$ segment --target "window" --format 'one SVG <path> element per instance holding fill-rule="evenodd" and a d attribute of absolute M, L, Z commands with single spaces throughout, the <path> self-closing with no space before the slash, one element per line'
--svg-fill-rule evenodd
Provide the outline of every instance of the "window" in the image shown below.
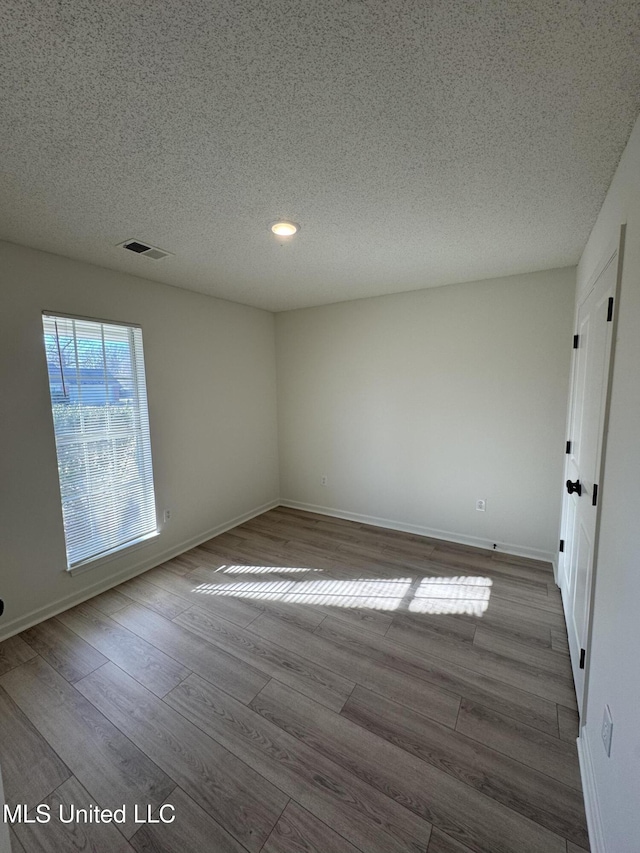
<path fill-rule="evenodd" d="M 43 315 L 44 335 L 58 464 L 68 568 L 72 569 L 124 548 L 157 533 L 157 528 L 141 329 L 134 326 L 47 314 Z"/>

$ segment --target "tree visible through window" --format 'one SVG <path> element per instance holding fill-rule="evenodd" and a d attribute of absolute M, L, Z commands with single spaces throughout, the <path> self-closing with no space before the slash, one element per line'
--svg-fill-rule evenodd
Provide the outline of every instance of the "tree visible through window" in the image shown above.
<path fill-rule="evenodd" d="M 43 319 L 45 344 L 57 453 L 68 567 L 72 568 L 123 548 L 157 532 L 157 528 L 141 328 L 133 326 L 44 314 Z"/>

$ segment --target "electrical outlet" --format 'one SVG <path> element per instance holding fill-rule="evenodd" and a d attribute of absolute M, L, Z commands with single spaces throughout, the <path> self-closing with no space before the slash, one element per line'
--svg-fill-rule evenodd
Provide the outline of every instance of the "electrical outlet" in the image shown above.
<path fill-rule="evenodd" d="M 169 509 L 165 509 L 164 514 L 164 523 L 168 522 L 171 518 L 171 510 Z"/>
<path fill-rule="evenodd" d="M 607 704 L 605 706 L 601 734 L 606 754 L 610 758 L 612 737 L 613 724 L 610 710 Z"/>
<path fill-rule="evenodd" d="M 476 510 L 481 512 L 485 512 L 486 510 L 486 500 L 484 499 L 478 499 L 476 502 Z"/>
<path fill-rule="evenodd" d="M 328 479 L 326 475 L 322 475 L 321 478 L 321 485 L 326 487 Z"/>

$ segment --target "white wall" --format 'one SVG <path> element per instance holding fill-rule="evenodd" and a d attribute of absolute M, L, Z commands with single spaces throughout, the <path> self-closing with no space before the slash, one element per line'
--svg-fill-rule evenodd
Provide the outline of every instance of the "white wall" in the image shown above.
<path fill-rule="evenodd" d="M 575 269 L 571 268 L 407 293 L 281 313 L 276 318 L 281 497 L 287 503 L 355 517 L 378 519 L 381 523 L 478 544 L 550 558 L 557 552 L 566 408 L 570 362 Z M 486 513 L 474 510 L 477 498 L 487 499 Z M 328 477 L 328 485 L 321 487 L 321 475 Z"/>
<path fill-rule="evenodd" d="M 6 611 L 0 622 L 0 637 L 12 633 L 130 575 L 188 547 L 194 541 L 240 517 L 278 501 L 278 477 L 274 331 L 274 317 L 270 313 L 159 284 L 0 241 L 0 559 L 0 597 L 5 600 Z M 170 507 L 173 516 L 156 540 L 103 566 L 72 577 L 65 571 L 66 563 L 55 450 L 41 319 L 42 309 L 142 324 L 158 512 Z"/>
<path fill-rule="evenodd" d="M 637 805 L 640 792 L 640 666 L 637 659 L 640 648 L 640 119 L 632 134 L 578 267 L 578 295 L 582 292 L 612 242 L 617 239 L 621 223 L 627 223 L 609 425 L 604 475 L 601 490 L 601 517 L 588 686 L 584 727 L 579 743 L 586 783 L 594 853 L 637 853 L 640 849 L 640 812 Z M 613 720 L 612 756 L 607 759 L 600 737 L 604 705 L 609 704 Z"/>

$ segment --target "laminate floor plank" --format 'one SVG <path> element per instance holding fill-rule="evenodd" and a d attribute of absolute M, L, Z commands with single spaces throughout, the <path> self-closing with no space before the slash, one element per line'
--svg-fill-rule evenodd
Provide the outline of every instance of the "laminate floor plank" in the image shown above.
<path fill-rule="evenodd" d="M 510 602 L 512 601 L 535 610 L 543 610 L 551 616 L 555 615 L 556 619 L 554 624 L 561 625 L 563 618 L 563 611 L 561 601 L 557 599 L 555 595 L 537 596 L 528 595 L 528 592 L 521 589 L 515 590 L 513 586 L 506 588 L 506 586 L 496 583 L 494 594 L 496 598 L 500 598 Z"/>
<path fill-rule="evenodd" d="M 329 554 L 321 548 L 308 544 L 301 546 L 296 543 L 288 543 L 286 547 L 281 553 L 281 558 L 294 565 L 311 569 L 323 576 L 340 579 L 357 578 L 361 573 L 349 566 L 338 565 L 333 554 Z"/>
<path fill-rule="evenodd" d="M 295 535 L 295 528 L 290 528 L 285 531 L 286 535 L 292 537 L 283 544 L 279 544 L 275 547 L 267 548 L 265 553 L 278 555 L 278 559 L 283 559 L 287 561 L 286 565 L 297 565 L 302 568 L 313 569 L 324 572 L 332 570 L 335 560 L 335 554 L 320 545 L 313 543 L 311 536 L 308 541 L 300 542 Z M 263 531 L 256 534 L 262 536 L 268 535 Z"/>
<path fill-rule="evenodd" d="M 37 653 L 70 682 L 75 682 L 108 661 L 106 657 L 55 618 L 51 618 L 25 631 L 21 635 Z"/>
<path fill-rule="evenodd" d="M 569 647 L 567 633 L 565 629 L 557 628 L 552 628 L 550 631 L 552 648 L 556 651 L 568 655 L 569 651 Z"/>
<path fill-rule="evenodd" d="M 385 635 L 392 622 L 393 618 L 390 614 L 384 612 L 362 608 L 332 607 L 327 607 L 327 615 L 331 615 L 335 618 L 376 634 Z"/>
<path fill-rule="evenodd" d="M 20 635 L 16 635 L 0 642 L 0 675 L 22 664 L 35 657 L 37 653 Z"/>
<path fill-rule="evenodd" d="M 252 525 L 252 520 L 238 527 L 234 528 L 232 532 L 237 540 L 244 540 L 258 546 L 266 546 L 267 543 L 277 548 L 281 548 L 290 542 L 289 538 L 276 530 L 275 525 L 271 524 L 256 527 Z"/>
<path fill-rule="evenodd" d="M 409 592 L 411 581 L 407 579 L 366 579 L 330 580 L 319 578 L 304 580 L 285 577 L 276 580 L 235 580 L 233 583 L 226 581 L 217 589 L 221 595 L 234 595 L 257 599 L 267 605 L 274 601 L 286 605 L 305 609 L 306 613 L 317 613 L 320 608 L 330 610 L 346 608 L 363 608 L 369 611 L 384 612 L 395 609 Z"/>
<path fill-rule="evenodd" d="M 190 550 L 172 558 L 161 565 L 166 569 L 177 575 L 182 575 L 187 574 L 197 568 L 201 565 L 195 549 Z"/>
<path fill-rule="evenodd" d="M 361 525 L 354 526 L 354 523 L 344 519 L 340 519 L 327 515 L 316 520 L 316 525 L 317 529 L 324 532 L 328 532 L 338 538 L 342 537 L 357 541 L 366 533 Z"/>
<path fill-rule="evenodd" d="M 492 594 L 490 598 L 486 615 L 498 617 L 505 616 L 511 619 L 521 619 L 527 622 L 533 622 L 537 624 L 546 626 L 550 629 L 557 628 L 562 628 L 564 624 L 562 612 L 537 607 L 535 603 L 529 604 L 522 601 L 502 597 L 498 594 Z"/>
<path fill-rule="evenodd" d="M 239 580 L 252 581 L 271 581 L 288 580 L 302 583 L 313 580 L 340 580 L 352 578 L 354 574 L 343 572 L 335 568 L 332 560 L 324 560 L 325 566 L 315 559 L 311 560 L 306 551 L 302 553 L 291 549 L 276 553 L 269 552 L 264 549 L 256 549 L 256 553 L 251 555 L 243 551 L 228 552 L 229 559 L 222 565 L 202 566 L 193 573 L 207 572 L 207 577 L 220 583 L 233 583 Z"/>
<path fill-rule="evenodd" d="M 242 627 L 246 627 L 260 615 L 269 610 L 294 623 L 312 630 L 321 622 L 325 614 L 311 607 L 303 607 L 294 603 L 284 604 L 267 597 L 269 593 L 262 593 L 248 589 L 234 591 L 227 580 L 221 581 L 214 570 L 201 566 L 188 575 L 178 576 L 168 571 L 162 566 L 145 573 L 145 579 L 183 598 L 190 606 L 194 604 Z"/>
<path fill-rule="evenodd" d="M 290 801 L 260 853 L 361 853 L 354 846 L 315 817 L 296 802 Z"/>
<path fill-rule="evenodd" d="M 225 597 L 211 593 L 208 584 L 208 575 L 202 576 L 195 576 L 190 573 L 199 570 L 195 567 L 190 567 L 190 572 L 179 575 L 168 569 L 166 563 L 144 573 L 145 580 L 183 599 L 189 606 L 196 604 L 222 616 L 240 626 L 244 627 L 254 620 L 260 612 L 241 599 L 231 596 Z"/>
<path fill-rule="evenodd" d="M 9 828 L 10 846 L 10 853 L 26 853 L 25 849 L 19 840 L 12 827 Z"/>
<path fill-rule="evenodd" d="M 305 808 L 356 846 L 368 853 L 424 853 L 430 836 L 431 825 L 296 739 L 251 709 L 235 700 L 193 674 L 163 700 L 256 770 Z"/>
<path fill-rule="evenodd" d="M 358 654 L 347 648 L 341 648 L 322 637 L 301 630 L 271 616 L 262 616 L 247 629 L 281 646 L 295 648 L 297 653 L 311 660 L 320 660 L 329 668 L 339 674 L 388 697 L 402 696 L 403 703 L 451 727 L 455 726 L 459 705 L 460 697 L 436 685 L 409 678 L 395 668 L 384 666 L 364 655 Z"/>
<path fill-rule="evenodd" d="M 232 660 L 239 660 L 288 684 L 326 706 L 339 712 L 353 689 L 356 683 L 336 674 L 332 671 L 298 655 L 293 651 L 274 644 L 194 606 L 174 620 L 178 625 L 198 635 L 230 655 Z M 220 688 L 224 685 L 214 681 Z M 263 682 L 258 689 L 263 689 Z"/>
<path fill-rule="evenodd" d="M 445 727 L 382 697 L 357 687 L 340 714 L 360 727 L 406 751 L 559 835 L 582 842 L 586 840 L 585 817 L 581 794 L 575 789 L 457 732 L 452 734 Z M 253 702 L 254 708 L 271 687 L 271 683 Z"/>
<path fill-rule="evenodd" d="M 386 634 L 387 638 L 395 642 L 421 650 L 426 637 L 445 633 L 439 626 L 441 619 L 446 625 L 445 631 L 453 636 L 456 631 L 464 636 L 466 634 L 472 641 L 477 628 L 484 627 L 508 641 L 520 642 L 532 647 L 547 649 L 551 649 L 550 630 L 547 626 L 515 619 L 510 619 L 503 615 L 493 614 L 485 612 L 480 616 L 461 614 L 450 615 L 423 613 L 394 613 L 391 625 Z"/>
<path fill-rule="evenodd" d="M 131 599 L 127 596 L 120 592 L 115 587 L 90 599 L 89 602 L 91 606 L 108 616 L 120 609 L 127 606 L 131 603 Z"/>
<path fill-rule="evenodd" d="M 335 529 L 344 531 L 346 535 L 352 535 L 361 526 L 333 516 L 297 510 L 289 510 L 283 507 L 277 507 L 262 515 L 253 518 L 248 524 L 257 524 L 268 525 L 275 530 L 292 524 L 303 529 L 315 529 L 320 524 L 331 523 Z"/>
<path fill-rule="evenodd" d="M 535 582 L 523 579 L 492 576 L 492 593 L 497 597 L 514 601 L 526 606 L 545 610 L 549 612 L 562 615 L 562 607 L 561 603 L 554 594 L 549 595 L 549 584 L 542 582 Z"/>
<path fill-rule="evenodd" d="M 431 576 L 429 570 L 432 564 L 427 560 L 413 560 L 384 551 L 375 544 L 357 543 L 341 544 L 334 554 L 335 563 L 345 570 L 357 571 L 362 575 L 366 575 L 371 572 L 388 577 L 396 575 L 403 576 L 408 573 L 418 577 L 426 577 Z"/>
<path fill-rule="evenodd" d="M 473 548 L 468 552 L 462 552 L 458 550 L 438 545 L 431 554 L 432 561 L 456 570 L 475 571 L 493 578 L 503 578 L 509 580 L 520 580 L 538 582 L 548 582 L 554 578 L 551 570 L 515 562 L 509 563 L 496 560 L 493 555 L 486 556 L 473 553 Z"/>
<path fill-rule="evenodd" d="M 14 806 L 19 803 L 25 803 L 29 809 L 36 805 L 71 776 L 71 772 L 49 744 L 5 691 L 0 687 L 0 761 L 6 802 Z"/>
<path fill-rule="evenodd" d="M 570 663 L 566 654 L 559 653 L 550 648 L 544 649 L 521 642 L 506 638 L 491 628 L 480 625 L 476 630 L 473 642 L 474 646 L 500 655 L 516 662 L 529 663 L 544 670 L 548 670 L 564 678 L 571 689 L 572 687 L 572 676 Z"/>
<path fill-rule="evenodd" d="M 167 618 L 172 619 L 190 606 L 189 602 L 152 584 L 142 575 L 122 583 L 116 588 L 130 599 L 156 611 Z"/>
<path fill-rule="evenodd" d="M 261 551 L 266 544 L 269 548 L 273 546 L 274 539 L 269 537 L 252 538 L 251 531 L 244 527 L 232 529 L 221 534 L 200 544 L 198 548 L 212 549 L 215 553 L 218 547 L 227 548 L 241 547 L 246 544 L 250 547 L 258 547 Z M 285 544 L 286 540 L 281 537 L 279 539 L 281 545 Z"/>
<path fill-rule="evenodd" d="M 445 833 L 434 827 L 427 853 L 472 853 L 468 847 L 453 839 Z"/>
<path fill-rule="evenodd" d="M 518 797 L 518 791 L 509 793 L 506 768 L 498 768 L 499 759 L 493 765 L 497 778 L 487 784 L 488 796 L 466 781 L 478 773 L 477 766 L 470 768 L 472 743 L 464 757 L 462 745 L 456 755 L 453 747 L 444 762 L 458 763 L 457 772 L 447 772 L 405 751 L 345 717 L 339 716 L 273 679 L 251 703 L 251 707 L 302 742 L 439 828 L 481 853 L 533 853 L 547 845 L 547 849 L 562 851 L 565 843 L 559 832 L 549 831 L 539 823 L 522 814 L 528 792 L 539 794 L 542 786 L 529 779 L 519 787 L 525 795 Z M 569 806 L 566 796 L 555 802 L 550 796 L 538 814 L 550 819 L 554 810 Z M 508 799 L 508 806 L 518 805 L 522 809 L 519 814 L 503 804 Z M 556 795 L 565 794 L 557 785 Z"/>
<path fill-rule="evenodd" d="M 272 587 L 259 588 L 260 581 L 250 582 L 235 581 L 235 586 L 226 582 L 222 584 L 206 571 L 201 569 L 189 577 L 199 583 L 203 594 L 201 598 L 206 599 L 206 606 L 210 605 L 209 599 L 218 599 L 217 610 L 224 619 L 224 608 L 234 603 L 242 605 L 250 610 L 252 614 L 251 622 L 259 615 L 270 612 L 277 615 L 284 620 L 308 630 L 312 630 L 320 624 L 327 613 L 321 608 L 284 600 L 286 596 L 284 592 L 279 593 Z M 192 602 L 202 607 L 200 600 Z"/>
<path fill-rule="evenodd" d="M 109 663 L 77 683 L 78 690 L 171 778 L 223 828 L 252 853 L 260 850 L 287 803 L 288 797 L 191 722 L 186 719 L 113 664 Z"/>
<path fill-rule="evenodd" d="M 539 571 L 547 573 L 550 577 L 550 581 L 553 581 L 553 568 L 551 564 L 548 560 L 541 560 L 534 558 L 510 554 L 502 551 L 493 550 L 489 552 L 493 560 L 497 562 L 507 562 L 510 566 L 515 565 L 530 567 Z"/>
<path fill-rule="evenodd" d="M 493 559 L 492 553 L 485 551 L 480 551 L 470 546 L 464 549 L 456 543 L 439 543 L 434 549 L 431 556 L 434 562 L 454 567 L 469 568 L 475 568 L 481 571 L 492 571 L 497 573 L 502 572 L 510 578 L 517 577 L 535 581 L 542 578 L 541 573 L 536 569 L 522 566 L 518 572 L 513 571 L 511 565 L 504 567 Z"/>
<path fill-rule="evenodd" d="M 569 841 L 567 843 L 567 853 L 588 853 L 588 850 L 584 848 L 578 846 Z"/>
<path fill-rule="evenodd" d="M 98 803 L 79 782 L 76 777 L 71 777 L 42 801 L 49 809 L 50 819 L 48 823 L 26 823 L 16 824 L 14 828 L 26 853 L 60 853 L 71 850 L 116 853 L 132 853 L 132 847 L 120 832 L 116 823 L 64 822 L 72 817 L 80 809 L 85 809 L 97 805 L 108 808 Z M 36 813 L 32 811 L 28 817 L 35 819 Z"/>
<path fill-rule="evenodd" d="M 533 607 L 553 613 L 562 613 L 558 602 L 554 596 L 549 596 L 548 584 L 543 580 L 538 581 L 528 578 L 506 576 L 502 569 L 496 571 L 494 562 L 489 562 L 485 569 L 480 566 L 456 567 L 456 574 L 484 578 L 488 583 L 492 597 L 514 602 L 527 607 Z M 436 563 L 436 552 L 433 553 L 428 575 L 437 574 L 447 576 L 452 573 L 452 566 L 448 563 Z"/>
<path fill-rule="evenodd" d="M 388 638 L 405 645 L 414 646 L 422 649 L 426 638 L 445 638 L 469 643 L 473 642 L 479 619 L 472 617 L 461 619 L 459 615 L 432 613 L 413 614 L 409 613 L 393 613 L 390 627 L 385 634 Z"/>
<path fill-rule="evenodd" d="M 359 529 L 362 536 L 371 538 L 377 540 L 381 539 L 388 544 L 400 542 L 407 543 L 413 543 L 426 546 L 430 544 L 436 545 L 441 543 L 441 540 L 437 540 L 433 538 L 421 535 L 365 523 L 357 522 L 353 522 L 343 519 L 342 522 L 347 525 L 355 526 Z"/>
<path fill-rule="evenodd" d="M 290 521 L 299 519 L 303 522 L 316 522 L 328 517 L 322 514 L 298 509 L 281 504 L 256 517 L 262 519 L 270 523 L 276 523 L 281 520 L 286 520 Z M 339 523 L 346 520 L 335 518 L 335 522 Z"/>
<path fill-rule="evenodd" d="M 481 568 L 466 566 L 455 571 L 457 581 L 466 576 L 472 582 L 482 578 L 490 589 L 491 601 L 502 601 L 503 607 L 511 601 L 529 608 L 533 605 L 546 611 L 553 624 L 559 624 L 558 615 L 562 615 L 559 602 L 548 594 L 548 584 L 527 579 L 506 577 L 501 571 L 497 572 L 493 570 L 493 563 L 489 563 L 489 567 L 485 572 Z M 378 553 L 372 548 L 370 560 L 362 558 L 367 549 L 354 546 L 342 546 L 339 550 L 343 566 L 347 565 L 360 570 L 361 574 L 367 573 L 377 576 L 387 577 L 391 575 L 401 576 L 412 575 L 418 579 L 422 578 L 424 584 L 437 580 L 446 583 L 453 573 L 450 565 L 434 562 L 432 558 L 422 559 L 408 559 L 392 558 L 387 552 Z M 489 608 L 494 609 L 490 603 Z"/>
<path fill-rule="evenodd" d="M 558 716 L 558 721 L 560 738 L 565 741 L 574 745 L 579 735 L 579 730 L 580 720 L 579 715 L 576 709 L 570 709 L 558 704 L 557 708 Z"/>
<path fill-rule="evenodd" d="M 458 555 L 445 562 L 438 562 L 436 551 L 432 551 L 428 557 L 402 556 L 396 555 L 393 549 L 387 548 L 380 552 L 371 549 L 370 554 L 373 565 L 386 570 L 405 573 L 409 570 L 425 580 L 439 578 L 445 580 L 453 576 L 458 578 L 465 577 L 484 579 L 490 588 L 492 596 L 515 601 L 528 606 L 534 604 L 538 607 L 556 612 L 558 608 L 556 599 L 549 596 L 549 586 L 545 578 L 536 580 L 530 577 L 513 577 L 508 575 L 502 566 L 497 567 L 492 561 L 482 557 L 479 565 L 469 565 L 462 556 Z M 340 549 L 342 554 L 357 558 L 364 554 L 364 549 L 356 546 L 346 546 Z"/>
<path fill-rule="evenodd" d="M 516 661 L 472 644 L 441 637 L 425 637 L 423 645 L 425 653 L 452 664 L 468 668 L 543 699 L 548 697 L 552 702 L 562 704 L 570 707 L 575 705 L 575 692 L 570 677 L 562 676 L 534 664 L 520 660 Z M 387 636 L 383 638 L 374 637 L 371 641 L 372 646 L 380 648 L 381 652 L 402 657 L 401 648 Z M 316 633 L 331 638 L 341 630 L 336 624 L 335 620 L 327 619 L 316 629 Z"/>
<path fill-rule="evenodd" d="M 115 808 L 127 804 L 128 820 L 120 829 L 129 838 L 138 827 L 133 823 L 134 804 L 145 810 L 149 804 L 156 808 L 175 787 L 175 783 L 168 777 L 116 727 L 71 685 L 39 657 L 0 677 L 0 684 L 7 692 L 81 784 L 103 808 Z M 88 678 L 101 671 L 96 669 Z"/>
<path fill-rule="evenodd" d="M 234 559 L 229 561 L 224 568 L 218 568 L 221 573 L 228 574 L 242 569 L 246 574 L 253 572 L 260 575 L 271 574 L 277 577 L 281 575 L 287 577 L 293 575 L 303 578 L 311 578 L 315 576 L 331 579 L 339 579 L 347 575 L 335 567 L 334 560 L 326 555 L 320 556 L 319 549 L 301 548 L 287 545 L 279 549 L 270 548 L 236 550 L 229 552 Z"/>
<path fill-rule="evenodd" d="M 302 627 L 316 628 L 322 617 L 317 608 L 318 604 L 333 615 L 377 633 L 384 634 L 391 623 L 391 616 L 383 611 L 363 606 L 357 601 L 359 591 L 366 585 L 357 578 L 335 571 L 313 570 L 287 573 L 286 567 L 282 567 L 280 574 L 266 572 L 267 567 L 257 567 L 238 565 L 221 570 L 200 569 L 191 576 L 209 582 L 209 593 L 225 597 L 236 596 L 264 610 L 273 610 L 286 618 L 295 619 Z M 351 586 L 353 606 L 349 606 L 347 595 L 340 595 L 340 590 Z M 332 606 L 332 599 L 338 602 Z"/>
<path fill-rule="evenodd" d="M 111 661 L 115 663 L 160 697 L 164 695 L 189 674 L 189 670 L 146 641 L 124 628 L 114 620 L 124 611 L 119 610 L 108 617 L 85 603 L 77 606 L 59 615 L 59 620 L 65 625 L 93 646 Z"/>
<path fill-rule="evenodd" d="M 299 568 L 316 569 L 326 569 L 331 567 L 330 557 L 324 549 L 316 547 L 309 543 L 302 544 L 288 538 L 288 531 L 283 531 L 281 527 L 276 534 L 272 533 L 270 528 L 258 525 L 254 526 L 248 524 L 234 530 L 237 535 L 231 540 L 221 541 L 220 536 L 206 543 L 202 546 L 213 553 L 219 553 L 218 549 L 221 545 L 232 554 L 245 549 L 247 554 L 258 559 L 262 556 L 276 567 L 280 565 L 293 566 L 297 563 Z"/>
<path fill-rule="evenodd" d="M 476 671 L 471 656 L 459 655 L 466 665 L 459 665 L 446 658 L 432 654 L 432 645 L 430 641 L 425 641 L 422 653 L 404 648 L 386 638 L 373 637 L 366 641 L 362 632 L 327 619 L 316 630 L 315 635 L 335 646 L 344 654 L 348 652 L 383 667 L 387 671 L 394 671 L 414 684 L 423 681 L 456 694 L 480 702 L 551 734 L 557 737 L 557 714 L 555 703 L 487 674 L 485 668 Z M 259 619 L 250 628 L 255 631 L 264 630 Z M 411 705 L 416 710 L 426 714 L 419 706 Z M 384 693 L 393 700 L 401 693 L 395 695 Z M 374 686 L 374 692 L 382 692 Z M 370 686 L 359 681 L 364 687 Z"/>
<path fill-rule="evenodd" d="M 552 648 L 551 637 L 551 630 L 547 625 L 536 622 L 532 619 L 527 620 L 513 616 L 509 616 L 504 612 L 500 613 L 493 609 L 489 608 L 476 623 L 477 627 L 485 627 L 508 641 L 512 640 L 533 647 L 547 649 Z"/>
<path fill-rule="evenodd" d="M 175 819 L 169 823 L 143 825 L 131 839 L 131 846 L 139 853 L 175 853 L 180 850 L 189 853 L 197 851 L 211 851 L 211 853 L 246 853 L 246 848 L 237 841 L 227 832 L 203 809 L 178 786 L 171 794 L 163 806 L 172 806 L 175 810 Z M 171 816 L 171 811 L 166 807 L 165 812 L 167 819 Z"/>
<path fill-rule="evenodd" d="M 274 562 L 273 558 L 267 555 L 264 549 L 253 549 L 242 541 L 240 545 L 225 544 L 217 539 L 202 543 L 196 550 L 204 568 L 217 570 L 229 565 L 245 564 L 259 568 L 268 566 Z"/>
<path fill-rule="evenodd" d="M 428 559 L 435 549 L 435 544 L 427 542 L 405 541 L 401 539 L 395 542 L 391 541 L 385 536 L 383 531 L 380 537 L 380 542 L 383 553 L 402 559 L 412 558 L 424 559 Z"/>
<path fill-rule="evenodd" d="M 286 532 L 291 538 L 295 535 L 296 541 L 304 546 L 309 545 L 320 549 L 325 553 L 325 557 L 335 554 L 342 545 L 357 541 L 357 534 L 348 534 L 339 538 L 332 532 L 321 528 L 316 525 L 312 527 L 304 524 L 288 526 L 288 522 L 281 525 L 280 529 Z"/>
<path fill-rule="evenodd" d="M 448 556 L 444 562 L 439 562 L 438 550 L 433 550 L 427 558 L 401 558 L 400 562 L 401 566 L 412 568 L 426 578 L 443 576 L 448 578 L 452 573 L 451 562 L 455 562 L 455 568 L 461 570 L 453 572 L 456 576 L 487 577 L 493 594 L 509 599 L 513 599 L 528 605 L 535 602 L 536 606 L 555 610 L 557 602 L 554 597 L 550 598 L 546 575 L 539 579 L 532 577 L 516 577 L 506 574 L 503 566 L 498 566 L 490 559 L 482 557 L 475 561 L 463 554 L 454 558 Z M 383 552 L 386 561 L 390 553 L 387 549 Z"/>
<path fill-rule="evenodd" d="M 249 702 L 267 682 L 270 676 L 209 642 L 176 622 L 172 622 L 140 605 L 133 604 L 128 608 L 120 611 L 113 617 L 119 624 L 182 664 L 186 672 L 193 671 L 245 703 Z"/>
<path fill-rule="evenodd" d="M 258 569 L 266 567 L 273 569 L 273 574 L 277 574 L 277 569 L 298 568 L 305 569 L 310 572 L 320 572 L 332 574 L 334 562 L 333 557 L 319 549 L 307 544 L 305 548 L 284 546 L 280 548 L 268 547 L 252 547 L 243 540 L 240 545 L 235 546 L 206 543 L 200 547 L 208 556 L 207 568 L 221 569 L 225 566 L 244 565 Z"/>
<path fill-rule="evenodd" d="M 538 730 L 520 723 L 494 710 L 487 708 L 463 698 L 457 723 L 456 730 L 545 774 L 579 791 L 581 787 L 580 773 L 575 742 L 569 743 L 556 737 L 551 737 Z"/>

